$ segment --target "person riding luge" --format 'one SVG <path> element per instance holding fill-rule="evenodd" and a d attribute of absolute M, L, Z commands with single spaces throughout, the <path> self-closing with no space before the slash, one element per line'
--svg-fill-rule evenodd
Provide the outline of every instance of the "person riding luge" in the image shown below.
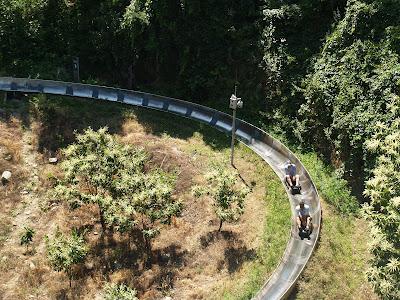
<path fill-rule="evenodd" d="M 297 207 L 296 205 L 296 220 L 299 231 L 299 233 L 305 232 L 308 236 L 311 234 L 312 230 L 312 218 L 310 215 L 310 210 L 309 205 L 305 204 L 305 203 L 302 199 Z"/>
<path fill-rule="evenodd" d="M 296 165 L 289 160 L 287 161 L 286 161 L 284 166 L 285 172 L 285 181 L 287 185 L 288 185 L 292 192 L 292 194 L 299 194 L 301 189 L 299 182 L 299 176 L 297 173 Z"/>

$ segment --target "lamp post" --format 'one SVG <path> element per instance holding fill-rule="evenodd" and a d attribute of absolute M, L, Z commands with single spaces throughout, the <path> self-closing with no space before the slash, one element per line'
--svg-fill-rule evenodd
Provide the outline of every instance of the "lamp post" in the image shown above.
<path fill-rule="evenodd" d="M 79 61 L 79 57 L 74 57 L 72 61 L 73 67 L 73 72 L 74 80 L 75 82 L 79 82 L 80 80 L 80 70 Z"/>
<path fill-rule="evenodd" d="M 235 94 L 232 94 L 230 98 L 230 105 L 229 107 L 233 110 L 232 121 L 232 130 L 231 149 L 231 165 L 234 166 L 233 160 L 234 156 L 234 145 L 236 126 L 236 109 L 238 108 L 242 108 L 243 106 L 243 100 L 242 102 L 241 98 L 237 98 L 236 94 L 237 90 L 236 84 L 235 86 Z"/>

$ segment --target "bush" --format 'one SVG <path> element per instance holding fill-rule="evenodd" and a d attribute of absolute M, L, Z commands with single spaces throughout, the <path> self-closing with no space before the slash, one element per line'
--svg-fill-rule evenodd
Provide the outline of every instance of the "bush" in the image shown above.
<path fill-rule="evenodd" d="M 106 284 L 106 285 L 104 289 L 104 299 L 107 300 L 139 300 L 136 296 L 136 290 L 129 287 L 124 284 Z"/>
<path fill-rule="evenodd" d="M 31 243 L 32 243 L 34 235 L 35 235 L 35 231 L 30 227 L 25 226 L 24 229 L 25 230 L 20 239 L 20 244 L 26 246 L 26 251 L 28 251 L 28 248 Z"/>
<path fill-rule="evenodd" d="M 221 165 L 214 165 L 209 173 L 205 175 L 208 185 L 209 186 L 203 187 L 197 186 L 193 188 L 193 194 L 197 197 L 204 195 L 210 196 L 214 202 L 214 210 L 217 216 L 220 220 L 220 225 L 218 231 L 220 231 L 223 223 L 225 221 L 229 222 L 238 220 L 244 211 L 244 200 L 249 192 L 249 189 L 238 182 L 238 175 L 236 171 L 230 170 Z"/>
<path fill-rule="evenodd" d="M 46 235 L 46 242 L 47 256 L 50 263 L 54 270 L 59 272 L 63 271 L 67 273 L 69 279 L 69 283 L 70 287 L 73 276 L 72 271 L 72 267 L 77 264 L 84 262 L 88 249 L 86 245 L 82 234 L 80 234 L 75 230 L 72 231 L 70 236 L 66 237 L 57 227 L 54 237 L 50 239 Z"/>

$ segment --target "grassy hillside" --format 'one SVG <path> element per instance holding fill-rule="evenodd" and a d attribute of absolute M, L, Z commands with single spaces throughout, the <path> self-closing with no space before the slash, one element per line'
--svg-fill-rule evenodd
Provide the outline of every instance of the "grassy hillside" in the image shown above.
<path fill-rule="evenodd" d="M 191 193 L 191 186 L 204 183 L 204 175 L 211 162 L 229 160 L 229 138 L 207 126 L 162 113 L 118 105 L 66 98 L 50 98 L 38 97 L 29 101 L 13 100 L 1 105 L 3 113 L 1 120 L 2 134 L 0 168 L 13 171 L 12 183 L 1 188 L 7 192 L 0 212 L 3 217 L 0 226 L 0 277 L 7 279 L 1 283 L 0 296 L 7 299 L 39 299 L 72 298 L 92 299 L 99 297 L 105 282 L 124 282 L 137 290 L 140 299 L 150 299 L 168 296 L 178 299 L 190 299 L 247 298 L 256 292 L 278 263 L 289 237 L 290 219 L 289 205 L 282 185 L 271 169 L 259 158 L 243 145 L 237 145 L 235 163 L 244 183 L 253 190 L 246 200 L 246 210 L 240 221 L 234 224 L 224 224 L 222 231 L 218 232 L 218 221 L 213 212 L 211 199 L 195 199 Z M 74 141 L 74 130 L 80 132 L 89 126 L 95 129 L 106 125 L 120 141 L 144 147 L 151 154 L 150 165 L 178 174 L 176 195 L 185 203 L 181 217 L 175 219 L 170 227 L 165 226 L 153 244 L 153 260 L 150 268 L 143 264 L 140 245 L 134 238 L 112 232 L 102 235 L 95 207 L 87 206 L 71 212 L 64 203 L 48 202 L 47 192 L 52 188 L 54 181 L 62 175 L 59 165 L 48 164 L 48 157 L 57 156 L 62 159 L 59 150 Z M 84 265 L 75 268 L 73 284 L 71 289 L 65 274 L 53 271 L 48 264 L 45 253 L 44 236 L 51 236 L 58 225 L 64 233 L 74 227 L 87 229 L 86 240 L 89 246 L 89 255 Z M 32 246 L 28 251 L 18 243 L 25 226 L 31 226 L 36 231 Z"/>
<path fill-rule="evenodd" d="M 3 294 L 11 299 L 35 297 L 51 299 L 58 296 L 70 298 L 74 295 L 89 299 L 99 294 L 105 282 L 126 282 L 137 289 L 142 300 L 163 295 L 170 295 L 177 299 L 195 298 L 206 299 L 250 299 L 277 265 L 286 245 L 290 220 L 289 205 L 281 184 L 270 168 L 246 147 L 238 143 L 236 151 L 236 165 L 243 179 L 253 190 L 247 202 L 245 215 L 238 224 L 225 224 L 221 233 L 217 232 L 218 224 L 209 201 L 192 199 L 190 186 L 203 182 L 202 176 L 211 161 L 226 161 L 229 156 L 229 138 L 205 125 L 159 112 L 132 108 L 118 105 L 66 98 L 50 98 L 38 97 L 28 102 L 12 101 L 2 105 L 1 168 L 13 171 L 12 184 L 7 186 L 5 204 L 1 211 L 0 238 L 0 271 L 5 278 L 10 278 L 2 286 Z M 63 204 L 52 204 L 49 209 L 45 194 L 60 171 L 57 166 L 47 164 L 47 158 L 74 141 L 73 130 L 81 131 L 89 126 L 96 128 L 107 125 L 122 142 L 143 146 L 151 153 L 152 164 L 179 174 L 178 193 L 185 201 L 185 209 L 181 218 L 177 218 L 171 228 L 165 227 L 153 245 L 158 260 L 151 269 L 146 269 L 138 259 L 138 250 L 125 236 L 113 235 L 102 241 L 98 240 L 100 229 L 95 217 L 96 211 L 89 209 L 71 213 Z M 313 154 L 298 155 L 310 172 L 323 199 L 323 221 L 320 243 L 291 298 L 338 299 L 376 298 L 364 275 L 369 257 L 365 232 L 366 224 L 357 217 L 357 204 L 342 181 Z M 51 270 L 44 256 L 43 236 L 50 233 L 56 225 L 69 228 L 83 225 L 91 229 L 87 237 L 91 248 L 90 257 L 84 267 L 77 270 L 77 277 L 70 290 L 65 275 Z M 25 248 L 19 245 L 19 237 L 25 224 L 32 226 L 37 232 L 32 253 L 25 253 Z M 17 284 L 24 288 L 15 290 Z"/>

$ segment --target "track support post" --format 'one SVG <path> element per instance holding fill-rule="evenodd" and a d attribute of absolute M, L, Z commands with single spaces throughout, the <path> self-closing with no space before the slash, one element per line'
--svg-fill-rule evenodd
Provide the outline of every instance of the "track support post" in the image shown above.
<path fill-rule="evenodd" d="M 232 120 L 232 129 L 231 148 L 231 165 L 234 166 L 234 144 L 235 140 L 236 124 L 236 112 L 237 108 L 241 108 L 243 107 L 243 103 L 241 99 L 242 98 L 237 98 L 236 93 L 237 95 L 237 87 L 235 84 L 235 93 L 231 95 L 230 100 L 230 107 L 233 111 Z"/>

